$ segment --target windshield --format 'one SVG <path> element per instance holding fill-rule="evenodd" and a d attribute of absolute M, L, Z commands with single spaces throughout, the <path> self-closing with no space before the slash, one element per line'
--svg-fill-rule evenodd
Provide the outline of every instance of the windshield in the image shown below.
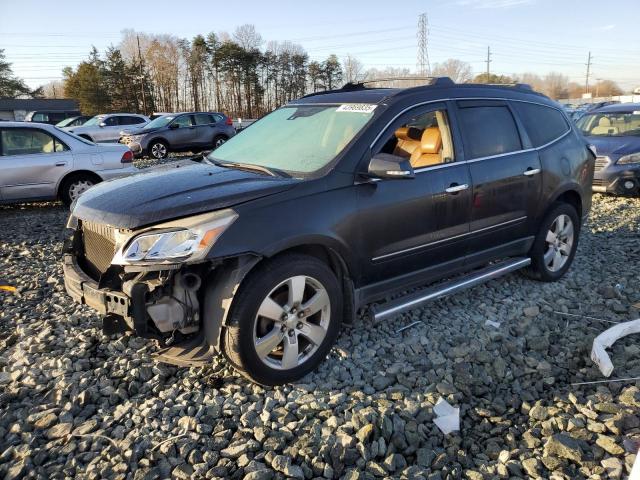
<path fill-rule="evenodd" d="M 82 125 L 85 126 L 93 126 L 98 125 L 107 117 L 103 115 L 97 115 L 99 116 L 95 116 Z"/>
<path fill-rule="evenodd" d="M 346 104 L 342 105 L 316 105 L 288 106 L 278 109 L 252 125 L 212 152 L 208 157 L 213 161 L 242 163 L 283 171 L 293 176 L 308 174 L 319 170 L 328 165 L 345 147 L 373 116 L 376 105 L 366 104 Z"/>
<path fill-rule="evenodd" d="M 583 116 L 577 121 L 577 127 L 581 130 L 584 135 L 591 136 L 640 136 L 640 111 L 632 111 L 634 112 L 610 113 L 590 113 Z"/>
<path fill-rule="evenodd" d="M 95 145 L 95 143 L 90 141 L 83 137 L 81 137 L 70 132 L 60 129 L 57 125 L 53 128 L 55 128 L 59 134 L 66 135 L 66 136 L 74 138 L 76 140 L 88 145 Z"/>
<path fill-rule="evenodd" d="M 169 124 L 175 117 L 174 115 L 166 115 L 168 116 L 163 116 L 156 118 L 147 124 L 144 128 L 147 129 L 158 128 L 163 127 Z"/>
<path fill-rule="evenodd" d="M 72 123 L 76 121 L 79 117 L 71 117 L 66 119 L 65 119 L 56 124 L 57 127 L 64 127 L 68 126 Z"/>

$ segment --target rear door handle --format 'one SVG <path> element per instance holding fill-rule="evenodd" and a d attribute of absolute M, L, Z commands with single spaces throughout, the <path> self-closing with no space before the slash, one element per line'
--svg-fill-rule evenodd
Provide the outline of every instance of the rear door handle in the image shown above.
<path fill-rule="evenodd" d="M 463 191 L 469 188 L 469 184 L 462 184 L 460 185 L 456 184 L 452 184 L 452 185 L 444 190 L 448 193 L 456 193 L 462 191 Z"/>
<path fill-rule="evenodd" d="M 541 172 L 541 169 L 537 168 L 537 169 L 528 168 L 523 174 L 526 176 L 530 176 L 535 175 Z"/>
<path fill-rule="evenodd" d="M 55 166 L 61 167 L 62 166 L 66 166 L 67 164 L 67 162 L 63 161 L 61 162 L 57 162 L 56 161 Z"/>

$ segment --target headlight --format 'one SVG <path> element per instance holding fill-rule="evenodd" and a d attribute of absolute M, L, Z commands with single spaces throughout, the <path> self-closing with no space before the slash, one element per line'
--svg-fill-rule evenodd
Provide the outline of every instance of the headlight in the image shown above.
<path fill-rule="evenodd" d="M 616 163 L 618 165 L 624 165 L 631 164 L 640 163 L 640 152 L 639 152 L 631 154 L 627 155 L 626 155 L 620 158 Z"/>
<path fill-rule="evenodd" d="M 120 265 L 193 262 L 203 259 L 220 236 L 235 220 L 238 216 L 235 211 L 228 209 L 156 225 L 150 229 L 128 238 L 118 250 L 112 263 Z"/>

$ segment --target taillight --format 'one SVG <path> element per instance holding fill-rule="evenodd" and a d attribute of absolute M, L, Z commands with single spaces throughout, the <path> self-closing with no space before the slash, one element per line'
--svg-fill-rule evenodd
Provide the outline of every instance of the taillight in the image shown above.
<path fill-rule="evenodd" d="M 133 160 L 133 154 L 131 150 L 127 150 L 123 155 L 121 159 L 121 163 L 131 163 Z"/>
<path fill-rule="evenodd" d="M 226 125 L 231 126 L 233 125 L 233 122 L 231 118 L 227 117 L 225 123 Z"/>

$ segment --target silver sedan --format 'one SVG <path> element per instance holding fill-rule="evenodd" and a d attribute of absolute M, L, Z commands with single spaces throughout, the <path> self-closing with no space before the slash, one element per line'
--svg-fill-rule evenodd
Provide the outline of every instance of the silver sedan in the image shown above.
<path fill-rule="evenodd" d="M 132 163 L 133 154 L 126 146 L 119 144 L 97 144 L 64 131 L 52 125 L 36 123 L 14 122 L 1 122 L 0 127 L 0 203 L 24 201 L 59 199 L 68 205 L 82 193 L 95 184 L 105 180 L 130 175 L 139 171 Z"/>

